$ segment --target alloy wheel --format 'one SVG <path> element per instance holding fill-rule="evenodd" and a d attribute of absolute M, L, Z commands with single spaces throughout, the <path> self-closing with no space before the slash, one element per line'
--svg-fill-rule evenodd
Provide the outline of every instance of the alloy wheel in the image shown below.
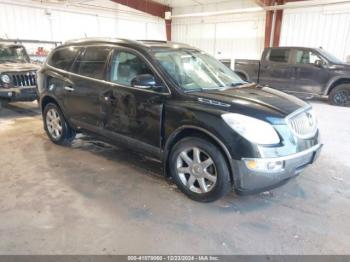
<path fill-rule="evenodd" d="M 341 105 L 346 105 L 350 103 L 350 91 L 346 90 L 341 90 L 336 93 L 334 97 L 334 102 L 335 100 L 336 104 Z"/>
<path fill-rule="evenodd" d="M 197 147 L 193 147 L 182 151 L 178 156 L 176 165 L 177 169 L 177 173 L 182 183 L 190 190 L 195 193 L 201 194 L 209 192 L 215 187 L 217 180 L 217 170 L 214 162 L 210 156 L 203 150 Z"/>
<path fill-rule="evenodd" d="M 53 108 L 52 108 L 48 110 L 46 116 L 46 122 L 47 128 L 50 134 L 55 140 L 59 140 L 61 138 L 62 134 L 62 130 L 63 130 L 62 126 L 62 122 L 59 114 L 57 110 Z"/>

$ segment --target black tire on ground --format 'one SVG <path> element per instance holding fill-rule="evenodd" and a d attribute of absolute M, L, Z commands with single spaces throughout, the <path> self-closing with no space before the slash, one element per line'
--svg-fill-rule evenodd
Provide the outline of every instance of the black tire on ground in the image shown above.
<path fill-rule="evenodd" d="M 243 81 L 247 81 L 247 78 L 244 74 L 237 72 L 236 73 Z"/>
<path fill-rule="evenodd" d="M 227 162 L 223 154 L 217 146 L 201 138 L 195 137 L 188 137 L 181 140 L 175 144 L 170 153 L 169 162 L 169 169 L 170 173 L 178 187 L 183 193 L 193 200 L 203 202 L 211 202 L 217 200 L 226 194 L 231 191 L 232 185 L 230 179 L 230 174 Z M 207 171 L 212 174 L 215 174 L 216 181 L 205 179 L 205 188 L 209 189 L 208 192 L 203 191 L 200 182 L 204 180 L 198 175 L 203 169 L 207 177 Z M 199 149 L 200 153 L 199 154 L 200 163 L 204 165 L 198 169 L 198 165 L 195 167 L 196 161 L 194 148 Z M 190 167 L 180 154 L 185 151 L 186 155 L 192 157 L 192 163 Z M 202 169 L 205 165 L 204 162 L 210 158 L 214 164 L 206 168 Z M 187 170 L 193 170 L 188 173 L 185 172 L 181 174 L 179 174 L 178 168 L 184 168 Z M 190 176 L 196 177 L 195 182 L 190 183 Z M 195 192 L 192 190 L 199 190 L 203 192 Z M 181 166 L 185 164 L 185 168 Z M 209 185 L 207 188 L 207 182 Z"/>
<path fill-rule="evenodd" d="M 340 84 L 332 89 L 329 95 L 329 103 L 333 105 L 340 106 L 350 107 L 350 84 Z"/>
<path fill-rule="evenodd" d="M 43 115 L 44 127 L 45 130 L 50 140 L 56 144 L 63 145 L 70 145 L 75 137 L 76 133 L 74 129 L 71 128 L 65 119 L 60 109 L 57 105 L 53 103 L 50 103 L 45 106 Z M 49 123 L 48 114 L 50 114 L 53 112 L 57 112 L 57 117 L 61 126 L 61 133 L 55 137 L 55 133 L 49 131 L 51 125 L 52 128 L 52 124 Z"/>

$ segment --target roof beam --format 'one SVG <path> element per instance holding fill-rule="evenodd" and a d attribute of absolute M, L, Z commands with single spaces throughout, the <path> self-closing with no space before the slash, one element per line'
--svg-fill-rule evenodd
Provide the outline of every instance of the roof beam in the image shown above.
<path fill-rule="evenodd" d="M 150 0 L 110 0 L 118 4 L 124 5 L 129 7 L 146 13 L 155 16 L 165 19 L 165 12 L 170 11 L 172 11 L 170 7 L 154 1 Z"/>
<path fill-rule="evenodd" d="M 145 13 L 165 19 L 165 12 L 171 12 L 171 8 L 170 7 L 151 0 L 110 0 L 118 4 L 121 4 Z M 171 20 L 165 20 L 166 37 L 167 41 L 171 41 L 172 36 L 171 31 Z"/>

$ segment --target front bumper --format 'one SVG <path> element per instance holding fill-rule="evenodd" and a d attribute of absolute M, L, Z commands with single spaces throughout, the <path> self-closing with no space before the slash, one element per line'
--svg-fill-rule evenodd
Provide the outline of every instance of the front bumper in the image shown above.
<path fill-rule="evenodd" d="M 37 95 L 36 86 L 32 86 L 28 87 L 24 87 L 8 88 L 0 88 L 0 98 L 9 102 L 22 101 L 32 101 L 36 99 L 37 99 Z"/>
<path fill-rule="evenodd" d="M 241 160 L 233 160 L 235 175 L 235 190 L 240 194 L 247 194 L 256 193 L 272 189 L 288 181 L 289 179 L 298 175 L 304 170 L 306 166 L 313 163 L 318 157 L 323 145 L 321 144 L 317 144 L 307 150 L 283 157 L 255 159 L 244 158 Z M 280 170 L 270 172 L 253 170 L 247 167 L 247 161 L 260 161 L 258 160 L 266 162 L 282 162 L 284 167 Z"/>

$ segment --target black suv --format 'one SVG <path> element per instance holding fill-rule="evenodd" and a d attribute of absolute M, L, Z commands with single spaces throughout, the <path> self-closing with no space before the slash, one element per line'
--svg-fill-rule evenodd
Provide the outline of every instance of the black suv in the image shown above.
<path fill-rule="evenodd" d="M 38 74 L 38 85 L 45 129 L 50 139 L 57 144 L 70 144 L 77 132 L 91 133 L 111 142 L 129 147 L 144 154 L 160 159 L 164 164 L 164 173 L 172 177 L 180 189 L 189 197 L 198 201 L 213 201 L 230 191 L 232 187 L 239 193 L 250 193 L 265 190 L 281 184 L 300 173 L 305 167 L 316 159 L 321 148 L 316 120 L 310 105 L 294 97 L 272 89 L 244 82 L 236 74 L 214 58 L 205 53 L 190 46 L 171 42 L 94 39 L 83 39 L 69 42 L 53 50 Z"/>

